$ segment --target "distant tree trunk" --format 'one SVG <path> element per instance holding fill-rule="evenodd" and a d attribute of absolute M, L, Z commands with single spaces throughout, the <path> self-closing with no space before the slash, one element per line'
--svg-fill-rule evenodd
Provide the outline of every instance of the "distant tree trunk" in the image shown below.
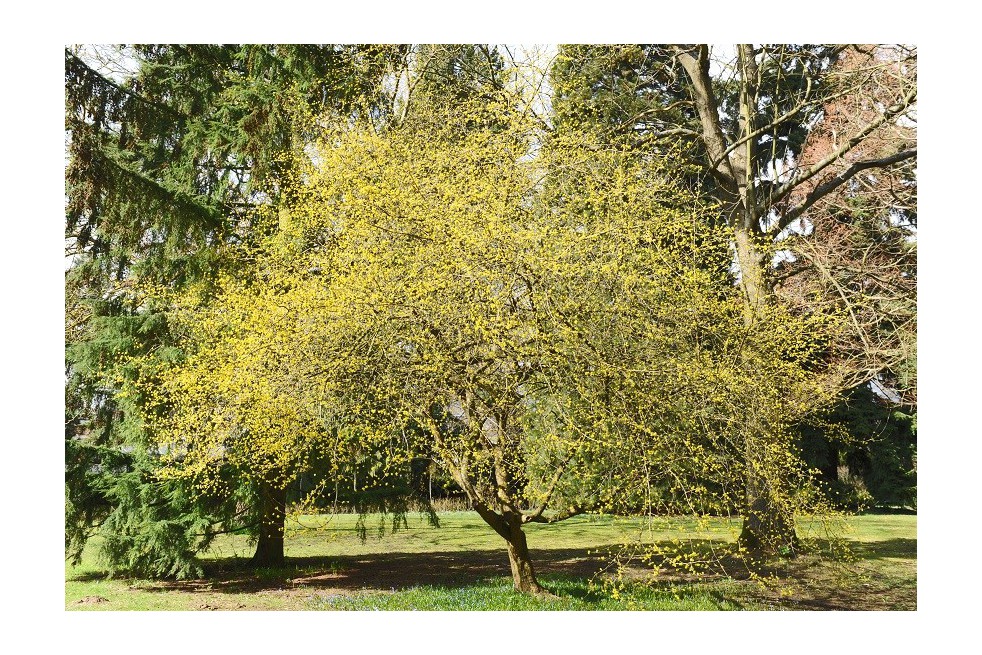
<path fill-rule="evenodd" d="M 826 452 L 824 464 L 818 467 L 821 473 L 822 479 L 828 484 L 833 484 L 837 482 L 839 478 L 839 448 L 835 445 L 826 436 L 825 440 Z"/>
<path fill-rule="evenodd" d="M 286 511 L 286 489 L 263 483 L 260 492 L 261 515 L 258 540 L 255 553 L 250 562 L 252 567 L 281 567 L 285 564 L 284 547 L 285 517 Z"/>
<path fill-rule="evenodd" d="M 759 218 L 767 212 L 759 207 L 755 183 L 754 163 L 757 159 L 754 140 L 746 139 L 741 147 L 730 147 L 720 122 L 718 100 L 715 94 L 709 72 L 708 46 L 677 47 L 678 59 L 691 81 L 691 93 L 702 125 L 702 140 L 715 167 L 713 172 L 728 198 L 730 223 L 733 230 L 735 252 L 740 272 L 740 286 L 744 293 L 745 317 L 748 328 L 753 328 L 759 319 L 761 309 L 771 301 L 773 292 L 767 273 L 770 263 L 760 242 L 764 236 Z M 796 539 L 792 517 L 784 517 L 769 495 L 762 454 L 749 440 L 746 447 L 746 506 L 740 543 L 755 555 L 776 551 L 781 543 L 794 544 Z M 754 133 L 761 118 L 757 113 L 757 70 L 752 47 L 742 43 L 738 48 L 740 69 L 739 122 L 741 136 Z"/>

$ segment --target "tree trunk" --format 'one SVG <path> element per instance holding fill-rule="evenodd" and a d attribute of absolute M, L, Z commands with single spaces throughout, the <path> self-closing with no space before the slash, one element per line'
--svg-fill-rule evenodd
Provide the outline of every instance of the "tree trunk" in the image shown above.
<path fill-rule="evenodd" d="M 549 594 L 538 582 L 535 575 L 527 544 L 526 536 L 520 525 L 515 521 L 510 521 L 509 538 L 506 537 L 509 560 L 513 577 L 513 581 L 515 590 L 524 593 L 539 595 Z"/>
<path fill-rule="evenodd" d="M 779 553 L 786 554 L 795 554 L 800 544 L 794 526 L 793 518 L 786 515 L 778 505 L 774 503 L 767 489 L 763 477 L 759 475 L 747 475 L 747 506 L 743 514 L 743 525 L 738 544 L 746 550 L 751 557 L 755 559 Z"/>
<path fill-rule="evenodd" d="M 755 434 L 747 436 L 744 448 L 745 474 L 745 506 L 743 512 L 743 523 L 739 544 L 754 560 L 776 554 L 794 554 L 800 545 L 796 532 L 793 515 L 775 499 L 784 497 L 788 490 L 781 488 L 786 482 L 780 471 L 768 470 L 775 466 L 767 461 L 768 437 L 766 427 Z"/>
<path fill-rule="evenodd" d="M 799 544 L 795 529 L 793 516 L 788 516 L 774 500 L 768 479 L 765 443 L 759 443 L 757 439 L 767 439 L 766 430 L 752 439 L 748 437 L 745 447 L 746 487 L 746 508 L 743 514 L 743 526 L 739 541 L 740 545 L 756 558 L 781 552 L 794 552 Z M 764 329 L 756 325 L 762 309 L 768 304 L 772 295 L 772 288 L 765 271 L 768 264 L 765 254 L 755 241 L 754 223 L 756 219 L 750 214 L 744 223 L 734 229 L 736 252 L 741 274 L 740 285 L 744 292 L 745 310 L 745 319 L 748 329 Z M 773 484 L 782 484 L 778 478 Z"/>
<path fill-rule="evenodd" d="M 250 562 L 252 567 L 281 567 L 285 564 L 284 549 L 285 516 L 286 512 L 286 489 L 264 484 L 260 490 L 261 515 L 258 540 L 255 553 Z"/>
<path fill-rule="evenodd" d="M 537 581 L 528 548 L 526 537 L 522 528 L 522 516 L 508 511 L 505 515 L 491 511 L 489 507 L 475 496 L 471 496 L 471 502 L 473 507 L 485 521 L 500 536 L 506 541 L 509 560 L 513 578 L 514 587 L 516 591 L 538 595 L 551 595 Z"/>
<path fill-rule="evenodd" d="M 494 502 L 499 511 L 495 511 L 470 480 L 467 451 L 463 453 L 456 464 L 452 458 L 446 458 L 451 463 L 450 471 L 456 481 L 467 494 L 473 508 L 490 527 L 506 541 L 509 560 L 515 590 L 522 593 L 547 596 L 552 595 L 537 582 L 527 544 L 526 536 L 522 528 L 525 517 L 514 501 L 513 490 L 514 485 L 506 460 L 503 435 L 507 422 L 505 417 L 496 415 L 497 430 L 494 441 L 490 439 L 494 464 Z M 434 423 L 430 423 L 430 430 L 438 445 L 443 447 L 441 434 Z"/>
<path fill-rule="evenodd" d="M 839 448 L 826 437 L 825 440 L 826 450 L 825 461 L 822 465 L 818 467 L 821 473 L 821 478 L 829 485 L 834 485 L 839 479 Z"/>
<path fill-rule="evenodd" d="M 715 167 L 712 172 L 729 197 L 729 212 L 745 304 L 745 318 L 748 329 L 767 329 L 756 325 L 760 311 L 771 299 L 772 291 L 767 272 L 770 264 L 763 249 L 758 246 L 757 239 L 762 237 L 759 219 L 763 212 L 757 206 L 754 163 L 756 159 L 755 140 L 747 137 L 740 146 L 730 149 L 720 122 L 719 103 L 715 95 L 711 77 L 708 45 L 697 45 L 676 47 L 677 58 L 692 83 L 691 90 L 702 128 L 702 140 Z M 784 516 L 771 499 L 760 453 L 754 451 L 749 441 L 746 452 L 746 506 L 741 543 L 754 553 L 767 552 L 781 543 L 794 544 L 796 540 L 792 518 Z M 742 43 L 738 49 L 740 90 L 738 118 L 741 138 L 753 134 L 758 120 L 757 64 L 752 46 Z"/>

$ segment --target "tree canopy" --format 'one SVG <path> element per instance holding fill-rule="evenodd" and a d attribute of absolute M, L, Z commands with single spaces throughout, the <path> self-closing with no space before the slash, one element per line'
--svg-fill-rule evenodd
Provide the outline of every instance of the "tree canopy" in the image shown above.
<path fill-rule="evenodd" d="M 538 123 L 514 104 L 462 103 L 441 132 L 426 121 L 379 134 L 369 124 L 330 131 L 293 164 L 292 203 L 282 209 L 279 229 L 255 257 L 251 275 L 226 278 L 204 308 L 192 294 L 184 326 L 196 352 L 145 387 L 164 407 L 156 432 L 174 473 L 210 485 L 212 471 L 230 465 L 282 487 L 312 449 L 348 434 L 359 447 L 381 449 L 381 467 L 423 451 L 447 470 L 483 518 L 507 541 L 517 589 L 539 592 L 521 526 L 531 521 L 554 521 L 588 510 L 627 508 L 626 496 L 635 484 L 669 485 L 676 496 L 700 496 L 704 507 L 740 503 L 735 497 L 710 501 L 708 491 L 730 487 L 745 436 L 737 421 L 776 420 L 791 400 L 813 350 L 802 322 L 775 314 L 773 334 L 746 347 L 746 325 L 716 245 L 727 236 L 708 220 L 715 207 L 680 184 L 670 156 L 646 157 L 579 137 L 541 144 Z M 754 396 L 751 405 L 738 402 L 736 381 L 766 370 L 785 384 Z M 702 479 L 703 495 L 672 481 Z M 648 508 L 662 500 L 631 494 L 637 506 Z M 611 477 L 612 461 L 639 467 Z"/>

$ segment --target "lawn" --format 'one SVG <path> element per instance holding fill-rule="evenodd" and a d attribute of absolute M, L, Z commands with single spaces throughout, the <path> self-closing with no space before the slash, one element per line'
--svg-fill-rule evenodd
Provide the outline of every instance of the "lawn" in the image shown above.
<path fill-rule="evenodd" d="M 473 512 L 439 513 L 439 528 L 415 513 L 406 517 L 406 523 L 393 533 L 391 517 L 369 516 L 361 532 L 354 515 L 301 516 L 290 523 L 286 549 L 288 563 L 284 568 L 253 571 L 244 566 L 252 550 L 245 536 L 224 534 L 203 557 L 205 579 L 178 582 L 107 578 L 91 546 L 79 566 L 66 565 L 66 610 L 609 610 L 916 609 L 916 516 L 895 514 L 851 516 L 839 533 L 850 552 L 827 558 L 809 554 L 770 562 L 764 578 L 747 576 L 745 568 L 730 565 L 699 577 L 679 570 L 664 570 L 657 576 L 636 563 L 623 569 L 622 583 L 615 593 L 602 582 L 611 580 L 610 556 L 626 544 L 640 542 L 667 545 L 680 538 L 704 551 L 708 547 L 722 553 L 735 536 L 737 524 L 720 519 L 706 523 L 662 521 L 652 524 L 630 518 L 582 516 L 555 525 L 529 525 L 529 543 L 541 582 L 556 596 L 552 598 L 533 598 L 512 592 L 504 542 Z M 802 520 L 803 533 L 815 527 Z"/>

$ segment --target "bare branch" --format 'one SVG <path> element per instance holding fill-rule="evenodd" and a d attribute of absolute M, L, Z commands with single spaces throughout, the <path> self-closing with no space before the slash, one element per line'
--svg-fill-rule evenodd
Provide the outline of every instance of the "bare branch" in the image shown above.
<path fill-rule="evenodd" d="M 825 158 L 812 166 L 799 172 L 786 182 L 778 187 L 776 191 L 767 204 L 766 209 L 774 205 L 790 193 L 799 185 L 818 174 L 830 165 L 842 159 L 845 155 L 862 142 L 870 134 L 882 125 L 905 112 L 916 100 L 916 88 L 912 88 L 906 95 L 902 101 L 886 109 L 882 114 L 851 137 L 840 147 Z"/>
<path fill-rule="evenodd" d="M 917 156 L 917 150 L 915 148 L 902 151 L 890 156 L 872 160 L 866 160 L 853 163 L 846 169 L 826 182 L 818 186 L 800 203 L 783 214 L 777 224 L 776 231 L 782 230 L 799 217 L 816 202 L 840 186 L 861 171 L 873 168 L 884 168 Z"/>

